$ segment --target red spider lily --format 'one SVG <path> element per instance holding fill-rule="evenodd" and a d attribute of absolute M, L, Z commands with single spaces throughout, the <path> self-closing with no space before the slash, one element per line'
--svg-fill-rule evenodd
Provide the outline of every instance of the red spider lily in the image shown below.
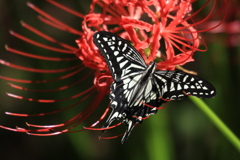
<path fill-rule="evenodd" d="M 239 20 L 235 20 L 230 22 L 224 23 L 220 26 L 208 32 L 209 33 L 213 35 L 214 34 L 216 35 L 218 33 L 223 33 L 227 34 L 226 41 L 226 43 L 223 43 L 228 47 L 237 47 L 239 45 L 240 37 L 240 32 L 239 28 L 240 26 L 240 22 Z M 219 20 L 217 21 L 218 20 L 214 21 L 206 22 L 204 25 L 204 27 L 210 27 L 214 26 L 220 22 Z M 205 40 L 210 43 L 214 43 L 214 39 L 218 38 L 215 36 L 211 36 L 211 38 Z"/>
<path fill-rule="evenodd" d="M 90 116 L 100 104 L 105 95 L 109 93 L 109 89 L 112 79 L 105 62 L 103 58 L 94 44 L 92 36 L 96 31 L 105 30 L 118 34 L 126 39 L 130 40 L 141 54 L 147 64 L 154 60 L 159 61 L 157 68 L 161 70 L 165 69 L 174 70 L 176 66 L 184 64 L 193 60 L 192 56 L 195 51 L 205 51 L 198 48 L 201 41 L 199 33 L 207 30 L 197 30 L 196 27 L 200 24 L 210 19 L 224 9 L 222 8 L 215 12 L 216 0 L 213 0 L 209 14 L 203 19 L 197 22 L 193 22 L 193 18 L 205 7 L 209 4 L 209 0 L 196 12 L 192 13 L 192 4 L 196 0 L 116 0 L 95 0 L 91 3 L 89 14 L 84 15 L 64 6 L 53 0 L 45 0 L 53 5 L 82 19 L 82 31 L 77 30 L 55 18 L 31 3 L 27 5 L 41 15 L 39 20 L 57 29 L 65 31 L 80 36 L 76 41 L 79 48 L 74 47 L 61 42 L 53 38 L 24 22 L 21 22 L 22 26 L 39 36 L 59 46 L 59 48 L 46 45 L 35 41 L 12 31 L 10 33 L 14 36 L 33 45 L 43 48 L 47 50 L 64 54 L 71 54 L 75 56 L 69 58 L 49 57 L 36 55 L 8 47 L 6 47 L 7 50 L 16 54 L 36 59 L 48 61 L 58 61 L 60 62 L 81 60 L 82 64 L 66 68 L 52 70 L 48 69 L 39 69 L 26 67 L 11 63 L 4 60 L 0 60 L 0 64 L 20 70 L 39 73 L 62 73 L 63 75 L 54 79 L 42 80 L 26 80 L 2 76 L 0 78 L 11 82 L 10 86 L 17 89 L 35 92 L 47 92 L 62 91 L 84 81 L 94 74 L 94 85 L 82 92 L 63 99 L 38 99 L 28 98 L 10 93 L 7 93 L 8 96 L 29 101 L 36 101 L 40 103 L 52 103 L 70 99 L 79 98 L 78 102 L 67 107 L 56 111 L 46 113 L 34 114 L 24 114 L 5 112 L 9 115 L 26 117 L 29 116 L 42 116 L 60 112 L 81 104 L 85 100 L 90 98 L 94 99 L 79 113 L 67 121 L 59 124 L 51 125 L 44 125 L 26 124 L 34 129 L 12 128 L 1 126 L 2 128 L 19 132 L 25 132 L 32 135 L 46 136 L 60 134 L 66 132 L 76 132 L 88 129 L 93 129 L 99 122 L 105 118 L 109 110 L 109 106 L 97 121 L 88 127 L 78 130 L 72 130 L 76 127 Z M 23 87 L 12 83 L 12 82 L 29 83 L 43 83 L 56 82 L 70 77 L 77 74 L 82 75 L 81 72 L 87 67 L 94 70 L 71 84 L 54 89 L 42 90 L 36 90 Z M 96 12 L 96 5 L 101 7 L 101 12 Z M 106 128 L 101 128 L 100 130 L 110 129 L 122 123 Z M 208 30 L 217 27 L 221 22 L 220 22 Z M 227 0 L 223 1 L 227 4 Z"/>
<path fill-rule="evenodd" d="M 229 8 L 230 8 L 227 15 L 226 14 L 225 22 L 221 23 L 223 24 L 213 29 L 208 31 L 208 33 L 212 33 L 211 38 L 206 39 L 207 42 L 213 43 L 213 40 L 217 37 L 213 35 L 218 35 L 215 33 L 224 33 L 228 36 L 225 39 L 226 43 L 223 44 L 228 46 L 226 47 L 235 47 L 239 45 L 240 35 L 240 22 L 239 17 L 240 13 L 239 0 L 238 2 L 236 1 L 235 3 L 231 3 L 229 4 Z M 218 19 L 215 18 L 214 20 L 208 21 L 202 24 L 201 28 L 205 27 L 210 28 L 213 26 L 216 26 L 214 25 L 219 24 L 221 17 L 217 17 Z"/>

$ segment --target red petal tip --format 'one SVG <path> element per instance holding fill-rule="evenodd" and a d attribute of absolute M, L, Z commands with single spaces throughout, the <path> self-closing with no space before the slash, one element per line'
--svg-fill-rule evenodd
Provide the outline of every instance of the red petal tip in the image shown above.
<path fill-rule="evenodd" d="M 33 3 L 29 2 L 27 2 L 27 6 L 31 8 L 34 8 L 35 6 Z"/>
<path fill-rule="evenodd" d="M 11 115 L 11 113 L 9 112 L 5 112 L 6 115 Z"/>
<path fill-rule="evenodd" d="M 5 48 L 7 51 L 8 49 L 8 45 L 6 43 Z"/>
<path fill-rule="evenodd" d="M 7 95 L 11 97 L 19 99 L 24 99 L 22 98 L 24 97 L 20 96 L 10 93 L 8 93 L 6 92 Z"/>
<path fill-rule="evenodd" d="M 13 30 L 9 30 L 9 32 L 12 36 L 15 32 Z"/>

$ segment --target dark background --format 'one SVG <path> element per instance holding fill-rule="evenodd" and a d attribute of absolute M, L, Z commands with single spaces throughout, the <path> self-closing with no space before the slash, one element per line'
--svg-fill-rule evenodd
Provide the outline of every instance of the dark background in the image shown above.
<path fill-rule="evenodd" d="M 144 159 L 179 160 L 235 160 L 239 159 L 239 153 L 233 146 L 200 110 L 188 99 L 180 101 L 168 103 L 167 107 L 145 121 L 134 129 L 126 144 L 122 145 L 119 138 L 111 140 L 98 140 L 98 135 L 109 136 L 114 135 L 115 131 L 109 131 L 104 134 L 98 131 L 89 131 L 45 137 L 30 136 L 24 133 L 18 133 L 0 129 L 0 155 L 1 159 L 11 160 L 22 159 L 28 160 L 33 159 L 37 160 L 46 159 L 131 159 L 146 160 Z M 212 99 L 204 100 L 211 108 L 239 138 L 240 136 L 240 130 L 239 126 L 240 118 L 240 105 L 239 101 L 240 95 L 240 37 L 239 33 L 231 32 L 226 28 L 226 32 L 216 33 L 206 33 L 202 35 L 209 48 L 207 52 L 197 52 L 194 57 L 196 61 L 185 66 L 188 69 L 197 71 L 200 76 L 210 81 L 217 88 L 218 96 Z M 10 29 L 34 39 L 39 42 L 45 43 L 45 40 L 41 39 L 22 27 L 19 22 L 22 20 L 34 26 L 45 33 L 50 35 L 54 38 L 77 47 L 75 41 L 78 36 L 59 31 L 50 27 L 42 23 L 37 20 L 37 14 L 27 6 L 25 0 L 1 0 L 0 5 L 1 14 L 0 19 L 0 58 L 17 64 L 35 68 L 47 68 L 51 67 L 62 68 L 73 65 L 68 63 L 51 63 L 39 60 L 34 60 L 8 52 L 4 48 L 5 44 L 17 49 L 31 53 L 48 55 L 49 54 L 57 56 L 58 54 L 52 53 L 19 40 L 8 33 Z M 45 95 L 21 91 L 13 89 L 6 85 L 7 81 L 0 79 L 0 125 L 12 127 L 26 127 L 25 122 L 40 124 L 50 124 L 61 123 L 80 111 L 77 107 L 69 111 L 63 112 L 56 115 L 43 117 L 29 117 L 27 118 L 8 116 L 3 113 L 6 111 L 20 113 L 36 113 L 56 110 L 67 106 L 75 100 L 52 104 L 41 104 L 33 102 L 29 102 L 8 97 L 5 93 L 8 92 L 28 97 L 39 98 L 45 98 L 49 97 L 57 99 L 69 96 L 77 93 L 86 85 L 92 85 L 91 80 L 69 90 L 65 92 L 47 93 Z M 58 9 L 45 1 L 34 0 L 33 3 L 42 9 L 77 29 L 81 30 L 81 19 L 77 18 Z M 56 75 L 35 74 L 35 73 L 19 71 L 0 65 L 0 75 L 25 79 L 43 79 L 56 76 Z M 73 9 L 86 14 L 91 1 L 75 0 L 67 1 L 62 0 L 61 2 Z M 225 23 L 229 23 L 237 21 L 240 23 L 239 2 L 231 0 L 229 17 L 228 15 Z M 105 109 L 108 104 L 107 96 L 99 108 Z M 38 88 L 50 87 L 46 85 L 39 86 L 31 84 L 32 88 Z M 72 77 L 65 82 L 67 84 L 73 82 L 76 77 Z M 116 133 L 121 133 L 125 128 L 120 126 Z M 91 124 L 95 121 L 90 119 L 87 123 Z M 100 116 L 96 112 L 93 116 Z M 75 61 L 74 64 L 80 63 L 80 61 Z M 199 7 L 197 2 L 194 7 Z"/>

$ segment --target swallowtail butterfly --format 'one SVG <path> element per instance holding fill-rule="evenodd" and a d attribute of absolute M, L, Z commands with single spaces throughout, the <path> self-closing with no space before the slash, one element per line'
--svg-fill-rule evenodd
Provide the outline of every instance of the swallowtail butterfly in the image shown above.
<path fill-rule="evenodd" d="M 121 142 L 124 143 L 127 139 L 135 125 L 141 123 L 143 119 L 157 112 L 157 107 L 170 100 L 180 100 L 190 95 L 202 98 L 210 98 L 216 96 L 216 91 L 212 84 L 205 80 L 197 76 L 183 72 L 163 70 L 161 71 L 156 70 L 157 63 L 153 61 L 147 66 L 144 60 L 135 48 L 127 41 L 112 33 L 103 31 L 98 31 L 93 36 L 93 41 L 103 55 L 114 80 L 110 87 L 110 94 L 109 96 L 111 100 L 110 104 L 112 111 L 103 128 L 107 128 L 115 120 L 120 120 L 126 124 L 126 131 Z"/>

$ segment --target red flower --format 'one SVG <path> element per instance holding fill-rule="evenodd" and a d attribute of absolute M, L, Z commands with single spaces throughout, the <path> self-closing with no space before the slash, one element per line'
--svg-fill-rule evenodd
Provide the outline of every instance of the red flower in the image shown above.
<path fill-rule="evenodd" d="M 226 34 L 226 38 L 224 38 L 225 42 L 223 45 L 227 45 L 227 47 L 235 47 L 239 45 L 240 37 L 240 22 L 239 18 L 240 14 L 240 9 L 239 5 L 240 3 L 236 1 L 236 3 L 230 3 L 228 7 L 231 8 L 225 16 L 225 21 L 220 26 L 218 25 L 218 27 L 214 27 L 215 25 L 220 23 L 222 17 L 220 16 L 214 18 L 216 19 L 209 21 L 207 21 L 202 24 L 201 23 L 201 28 L 211 28 L 213 27 L 215 28 L 207 32 L 208 34 L 210 33 L 209 39 L 208 37 L 205 41 L 209 43 L 216 43 L 216 39 L 218 39 L 218 34 L 216 33 L 224 33 Z"/>
<path fill-rule="evenodd" d="M 192 9 L 192 4 L 196 0 L 101 0 L 93 0 L 90 9 L 89 14 L 84 15 L 66 7 L 53 0 L 45 0 L 63 10 L 83 19 L 82 24 L 82 31 L 79 31 L 58 20 L 31 3 L 27 5 L 41 15 L 40 20 L 49 25 L 56 28 L 80 36 L 76 41 L 79 48 L 73 47 L 52 38 L 26 23 L 22 21 L 22 26 L 50 42 L 57 44 L 59 48 L 46 45 L 32 40 L 12 31 L 10 33 L 14 36 L 31 44 L 48 50 L 65 54 L 70 54 L 77 55 L 70 58 L 49 57 L 36 55 L 17 50 L 9 47 L 5 47 L 9 51 L 24 56 L 41 60 L 65 62 L 66 61 L 74 61 L 79 58 L 83 64 L 80 64 L 67 68 L 51 70 L 43 69 L 36 69 L 13 64 L 0 59 L 0 63 L 6 66 L 21 70 L 39 73 L 63 73 L 63 76 L 48 80 L 25 80 L 1 76 L 1 78 L 11 82 L 30 83 L 46 83 L 59 81 L 70 77 L 77 74 L 82 75 L 80 72 L 87 67 L 94 70 L 87 74 L 75 82 L 55 89 L 45 90 L 37 90 L 29 89 L 9 82 L 10 86 L 17 89 L 35 92 L 47 92 L 62 91 L 89 78 L 90 75 L 94 74 L 94 85 L 78 94 L 65 98 L 56 100 L 54 99 L 38 99 L 28 98 L 9 93 L 8 96 L 29 101 L 36 101 L 42 103 L 50 103 L 62 101 L 75 98 L 79 98 L 78 102 L 63 109 L 47 113 L 33 114 L 22 114 L 5 112 L 7 114 L 17 116 L 42 116 L 60 112 L 80 104 L 83 101 L 95 95 L 94 100 L 89 103 L 80 113 L 63 123 L 52 125 L 42 125 L 26 124 L 34 129 L 16 128 L 16 129 L 3 126 L 0 127 L 10 130 L 20 132 L 24 132 L 34 135 L 54 135 L 66 132 L 72 132 L 81 131 L 85 129 L 76 130 L 72 130 L 92 114 L 99 105 L 102 100 L 109 92 L 109 87 L 112 81 L 108 68 L 103 58 L 94 44 L 92 35 L 97 31 L 104 30 L 118 34 L 122 37 L 131 41 L 142 56 L 147 64 L 154 60 L 160 62 L 156 67 L 160 70 L 174 70 L 176 66 L 181 65 L 193 61 L 193 53 L 196 51 L 205 51 L 198 48 L 201 41 L 199 33 L 206 30 L 197 30 L 197 25 L 208 20 L 221 11 L 221 9 L 215 12 L 213 12 L 217 0 L 213 0 L 213 6 L 206 18 L 198 22 L 192 20 L 209 2 L 208 0 L 201 8 L 191 15 Z M 105 111 L 99 119 L 92 125 L 86 128 L 89 129 L 95 126 L 105 117 L 109 110 L 108 106 Z M 101 6 L 102 12 L 96 12 L 96 6 Z M 64 75 L 65 71 L 71 72 Z M 228 0 L 224 0 L 225 4 Z"/>

